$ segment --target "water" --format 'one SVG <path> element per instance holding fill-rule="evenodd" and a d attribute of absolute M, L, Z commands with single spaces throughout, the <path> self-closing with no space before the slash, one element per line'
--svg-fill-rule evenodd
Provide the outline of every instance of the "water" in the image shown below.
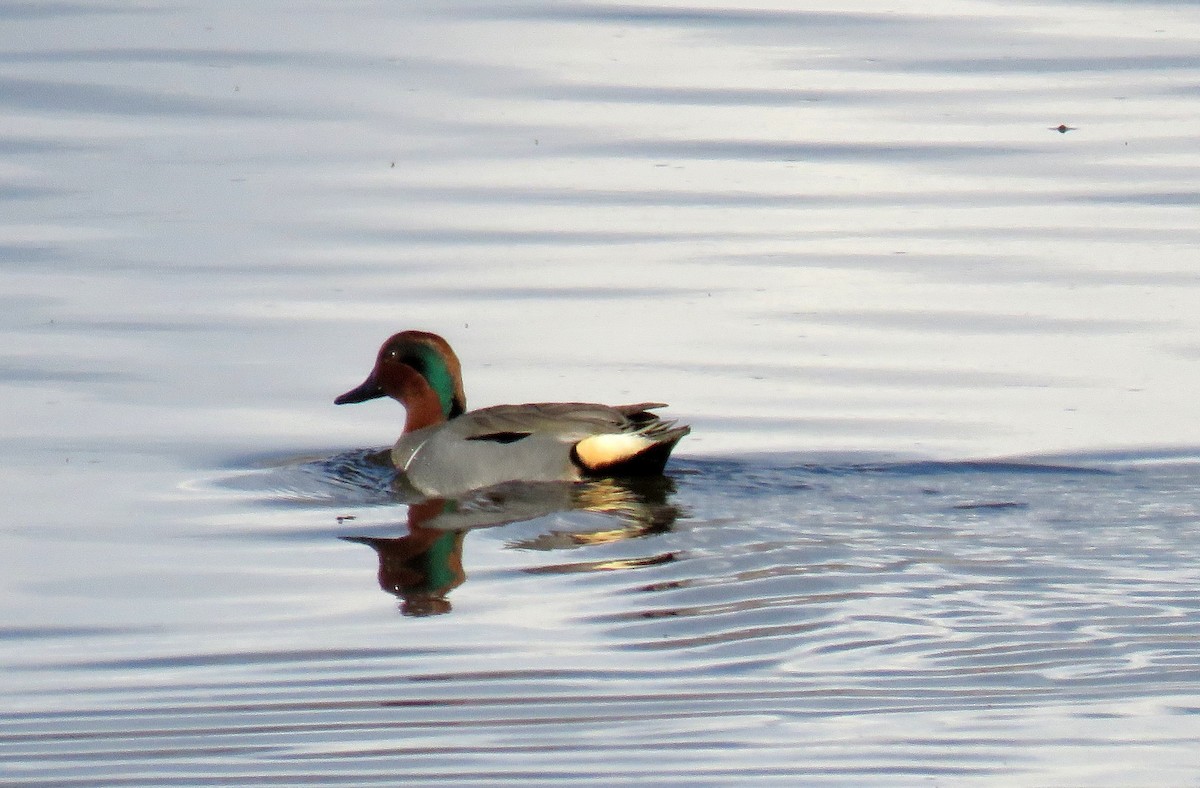
<path fill-rule="evenodd" d="M 924 7 L 517 5 L 258 4 L 234 9 L 118 3 L 0 4 L 0 202 L 0 384 L 3 469 L 0 781 L 24 785 L 522 783 L 1189 784 L 1196 780 L 1200 438 L 1196 242 L 1200 14 L 1186 4 L 942 3 Z M 392 402 L 333 408 L 331 398 L 361 380 L 382 337 L 409 326 L 443 332 L 463 356 L 470 405 L 538 399 L 662 400 L 693 426 L 664 485 L 518 491 L 434 518 L 399 501 L 368 451 L 393 439 L 401 419 Z"/>

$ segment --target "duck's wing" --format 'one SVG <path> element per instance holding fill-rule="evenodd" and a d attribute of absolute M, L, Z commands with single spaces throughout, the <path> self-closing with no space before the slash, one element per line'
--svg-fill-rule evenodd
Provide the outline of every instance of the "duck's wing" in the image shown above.
<path fill-rule="evenodd" d="M 538 403 L 518 406 L 500 406 L 472 412 L 465 441 L 511 446 L 513 458 L 526 456 L 526 451 L 537 451 L 547 460 L 547 445 L 559 445 L 569 450 L 565 458 L 581 475 L 642 475 L 660 473 L 674 446 L 691 429 L 660 418 L 651 412 L 651 408 L 664 407 L 662 403 L 640 403 L 631 405 L 611 406 L 589 403 Z M 554 450 L 556 468 L 565 459 Z"/>
<path fill-rule="evenodd" d="M 637 423 L 633 417 L 644 409 L 637 405 L 627 412 L 624 408 L 590 403 L 531 403 L 519 405 L 501 405 L 468 412 L 447 425 L 464 440 L 512 443 L 524 436 L 537 434 L 555 438 L 569 444 L 591 435 L 622 432 L 634 427 Z"/>

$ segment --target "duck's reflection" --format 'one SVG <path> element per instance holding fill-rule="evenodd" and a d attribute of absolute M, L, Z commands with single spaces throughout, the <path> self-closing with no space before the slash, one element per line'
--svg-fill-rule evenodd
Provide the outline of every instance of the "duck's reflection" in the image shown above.
<path fill-rule="evenodd" d="M 608 478 L 576 483 L 507 483 L 480 490 L 458 499 L 430 499 L 409 503 L 406 535 L 390 538 L 347 536 L 346 540 L 371 546 L 378 554 L 380 588 L 400 598 L 403 615 L 424 616 L 450 612 L 448 593 L 466 581 L 462 560 L 463 541 L 470 530 L 530 520 L 560 512 L 583 511 L 607 515 L 601 527 L 586 531 L 552 531 L 508 543 L 514 548 L 550 550 L 613 542 L 668 530 L 681 513 L 669 500 L 675 487 L 668 477 L 622 479 Z M 397 489 L 397 496 L 410 500 L 405 489 Z"/>

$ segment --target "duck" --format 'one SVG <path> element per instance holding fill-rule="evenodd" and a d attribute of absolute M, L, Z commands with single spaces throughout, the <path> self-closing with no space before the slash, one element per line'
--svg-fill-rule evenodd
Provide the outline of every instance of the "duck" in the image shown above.
<path fill-rule="evenodd" d="M 448 342 L 436 333 L 408 329 L 390 336 L 380 347 L 373 368 L 361 384 L 335 398 L 335 404 L 359 403 L 382 397 L 394 398 L 404 406 L 406 415 L 402 433 L 390 451 L 390 460 L 407 484 L 422 496 L 446 498 L 508 482 L 577 482 L 592 478 L 661 475 L 672 450 L 691 428 L 662 418 L 651 411 L 666 407 L 665 403 L 649 402 L 614 406 L 583 402 L 549 402 L 501 405 L 467 411 L 460 361 Z"/>

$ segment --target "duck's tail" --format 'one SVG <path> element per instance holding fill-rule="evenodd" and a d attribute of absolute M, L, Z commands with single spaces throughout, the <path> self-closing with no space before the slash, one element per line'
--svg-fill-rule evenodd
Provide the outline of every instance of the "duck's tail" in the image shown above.
<path fill-rule="evenodd" d="M 585 438 L 574 446 L 572 457 L 587 476 L 644 476 L 661 474 L 674 447 L 690 430 L 690 426 L 676 426 L 676 422 L 663 420 L 645 411 L 649 407 L 655 407 L 658 403 L 648 403 L 635 406 L 622 406 L 633 412 L 628 412 L 634 428 L 627 432 L 599 434 Z"/>

